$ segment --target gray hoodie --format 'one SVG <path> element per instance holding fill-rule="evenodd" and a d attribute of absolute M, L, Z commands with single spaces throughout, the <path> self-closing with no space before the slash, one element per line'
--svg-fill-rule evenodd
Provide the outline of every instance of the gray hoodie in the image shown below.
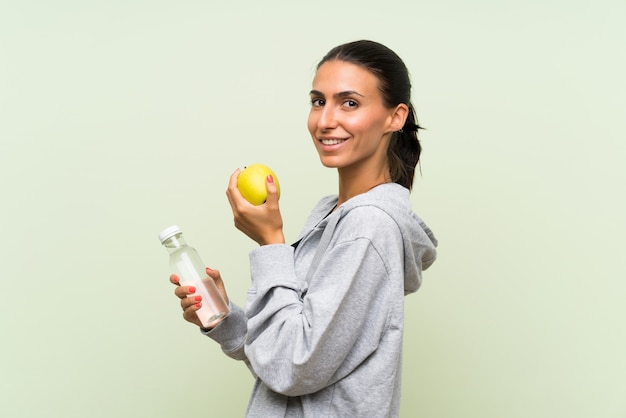
<path fill-rule="evenodd" d="M 220 343 L 225 353 L 248 364 L 256 379 L 247 413 L 248 417 L 394 417 L 399 416 L 401 372 L 401 355 L 404 318 L 404 295 L 415 292 L 421 284 L 422 272 L 435 261 L 437 242 L 429 228 L 411 209 L 408 189 L 394 183 L 387 183 L 352 198 L 333 211 L 337 201 L 337 196 L 322 199 L 310 215 L 296 245 L 266 245 L 253 250 L 250 255 L 252 284 L 248 292 L 245 311 L 231 303 L 232 315 L 207 334 Z"/>

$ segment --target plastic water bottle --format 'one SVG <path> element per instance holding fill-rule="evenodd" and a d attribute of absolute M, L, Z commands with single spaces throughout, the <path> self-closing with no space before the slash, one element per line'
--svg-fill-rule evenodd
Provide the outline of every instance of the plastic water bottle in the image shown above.
<path fill-rule="evenodd" d="M 229 308 L 215 285 L 213 280 L 206 274 L 205 266 L 195 249 L 187 244 L 184 239 L 181 230 L 178 226 L 174 225 L 163 230 L 159 235 L 160 240 L 167 250 L 170 256 L 170 265 L 176 275 L 179 275 L 181 286 L 195 286 L 196 292 L 189 297 L 198 295 L 202 296 L 202 306 L 196 312 L 203 328 L 210 328 L 214 327 L 230 313 Z"/>

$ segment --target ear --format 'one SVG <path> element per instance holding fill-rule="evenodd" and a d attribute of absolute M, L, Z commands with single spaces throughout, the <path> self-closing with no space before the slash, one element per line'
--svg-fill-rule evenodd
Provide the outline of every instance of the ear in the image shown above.
<path fill-rule="evenodd" d="M 398 131 L 403 128 L 404 125 L 408 116 L 409 110 L 407 105 L 403 103 L 400 103 L 393 109 L 390 115 L 389 131 L 392 132 Z"/>

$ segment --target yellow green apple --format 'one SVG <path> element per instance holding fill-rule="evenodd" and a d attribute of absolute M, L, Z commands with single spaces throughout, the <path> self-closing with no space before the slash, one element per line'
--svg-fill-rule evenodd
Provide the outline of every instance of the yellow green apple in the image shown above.
<path fill-rule="evenodd" d="M 277 188 L 278 195 L 280 198 L 280 187 L 278 179 L 275 173 L 268 167 L 262 164 L 252 164 L 244 168 L 239 174 L 237 181 L 237 187 L 244 198 L 254 205 L 260 205 L 266 202 L 267 196 L 266 179 L 268 175 L 272 175 Z"/>

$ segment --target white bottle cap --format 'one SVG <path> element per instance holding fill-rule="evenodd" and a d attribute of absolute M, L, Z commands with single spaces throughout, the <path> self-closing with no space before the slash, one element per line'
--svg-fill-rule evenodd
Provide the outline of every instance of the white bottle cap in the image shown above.
<path fill-rule="evenodd" d="M 160 242 L 163 243 L 169 238 L 173 236 L 182 232 L 179 226 L 175 225 L 174 225 L 167 228 L 160 232 L 159 237 Z"/>

